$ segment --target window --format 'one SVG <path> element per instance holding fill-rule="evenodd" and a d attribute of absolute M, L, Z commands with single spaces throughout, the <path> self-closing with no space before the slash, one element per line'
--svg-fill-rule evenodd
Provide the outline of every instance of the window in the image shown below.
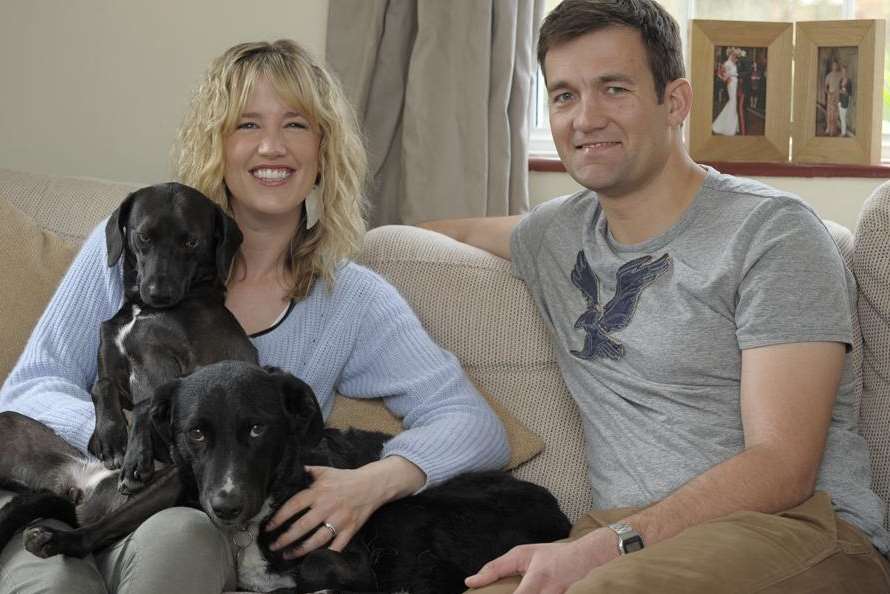
<path fill-rule="evenodd" d="M 693 18 L 736 20 L 761 20 L 788 21 L 886 18 L 890 13 L 890 0 L 755 0 L 751 2 L 729 2 L 725 0 L 665 0 L 660 3 L 677 19 L 684 44 L 684 51 L 688 51 L 687 20 Z M 556 153 L 549 130 L 547 96 L 540 71 L 533 85 L 534 99 L 532 103 L 530 146 L 530 155 L 544 157 L 555 157 Z M 883 145 L 882 158 L 884 162 L 890 162 L 890 22 L 886 28 L 883 100 Z M 545 0 L 545 12 L 550 12 L 560 0 Z"/>

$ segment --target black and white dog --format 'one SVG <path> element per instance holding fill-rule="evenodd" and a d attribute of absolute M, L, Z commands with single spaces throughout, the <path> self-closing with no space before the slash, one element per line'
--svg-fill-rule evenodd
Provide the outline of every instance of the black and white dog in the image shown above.
<path fill-rule="evenodd" d="M 162 499 L 199 505 L 230 538 L 237 553 L 239 587 L 259 591 L 312 592 L 327 589 L 357 592 L 463 593 L 463 579 L 492 559 L 523 543 L 554 541 L 567 536 L 571 525 L 548 490 L 498 471 L 462 475 L 417 494 L 382 506 L 367 522 L 341 554 L 324 548 L 290 561 L 268 547 L 290 524 L 266 533 L 262 528 L 278 507 L 312 481 L 304 466 L 310 464 L 352 469 L 377 459 L 388 435 L 366 431 L 325 429 L 312 388 L 288 373 L 241 362 L 223 362 L 201 368 L 190 375 L 163 385 L 152 399 L 151 416 L 157 430 L 168 442 L 178 473 L 175 479 L 161 475 L 146 491 L 163 491 Z M 84 542 L 96 542 L 87 526 L 79 531 L 63 531 L 37 526 L 25 531 L 26 548 L 41 556 L 83 552 Z M 106 517 L 99 524 L 116 522 Z M 159 482 L 167 486 L 154 489 Z"/>

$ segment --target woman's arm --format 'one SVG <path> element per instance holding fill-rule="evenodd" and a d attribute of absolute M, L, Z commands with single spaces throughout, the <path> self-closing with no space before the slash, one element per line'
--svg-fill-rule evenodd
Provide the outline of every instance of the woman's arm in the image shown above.
<path fill-rule="evenodd" d="M 0 391 L 0 410 L 13 410 L 42 422 L 74 446 L 85 452 L 95 424 L 95 414 L 89 391 L 96 374 L 100 323 L 115 313 L 122 295 L 119 267 L 109 268 L 106 264 L 104 237 L 104 222 L 91 233 L 68 270 L 43 314 L 35 327 L 24 351 Z"/>
<path fill-rule="evenodd" d="M 315 480 L 312 486 L 289 499 L 276 514 L 268 528 L 272 528 L 302 510 L 309 510 L 275 541 L 274 549 L 284 549 L 306 534 L 311 535 L 301 547 L 287 552 L 287 556 L 303 555 L 321 546 L 341 550 L 375 510 L 388 501 L 402 497 L 465 471 L 500 468 L 508 462 L 510 453 L 503 425 L 466 376 L 455 356 L 441 349 L 427 334 L 411 309 L 392 286 L 376 277 L 376 285 L 367 292 L 368 304 L 356 321 L 358 327 L 351 354 L 341 375 L 339 391 L 345 395 L 359 397 L 382 397 L 390 410 L 403 419 L 406 430 L 385 443 L 381 460 L 353 470 L 314 467 L 309 469 Z M 326 527 L 317 528 L 325 522 L 335 527 L 336 537 Z"/>

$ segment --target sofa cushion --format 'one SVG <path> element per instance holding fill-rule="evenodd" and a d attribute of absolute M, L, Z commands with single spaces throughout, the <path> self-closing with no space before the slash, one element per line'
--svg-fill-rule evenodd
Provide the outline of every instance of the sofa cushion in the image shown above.
<path fill-rule="evenodd" d="M 4 380 L 20 355 L 34 326 L 75 254 L 75 249 L 53 233 L 41 229 L 26 215 L 11 205 L 7 199 L 0 195 L 0 280 L 0 335 L 3 339 L 0 343 L 0 381 Z"/>
<path fill-rule="evenodd" d="M 861 404 L 861 429 L 872 453 L 873 487 L 886 504 L 890 501 L 890 182 L 886 182 L 877 188 L 865 204 L 859 218 L 854 240 L 853 268 L 859 288 L 858 311 L 863 341 L 863 362 L 862 367 L 863 389 Z M 885 526 L 890 527 L 890 507 L 885 512 Z"/>
<path fill-rule="evenodd" d="M 392 434 L 400 432 L 403 428 L 400 419 L 392 414 L 379 399 L 368 400 L 349 398 L 337 394 L 333 410 L 327 424 L 333 427 L 344 429 L 349 427 Z M 511 458 L 505 469 L 513 469 L 530 460 L 543 450 L 544 444 L 540 437 L 527 428 L 498 401 L 477 386 L 478 389 L 504 424 L 511 449 Z"/>
<path fill-rule="evenodd" d="M 557 497 L 564 512 L 574 522 L 592 507 L 591 487 L 584 451 L 581 421 L 575 404 L 562 379 L 546 327 L 525 284 L 513 276 L 508 261 L 431 231 L 411 226 L 383 226 L 372 230 L 366 236 L 361 260 L 395 286 L 412 306 L 426 329 L 437 342 L 457 356 L 472 379 L 527 427 L 542 437 L 545 447 L 543 452 L 514 471 L 515 476 L 545 486 Z"/>

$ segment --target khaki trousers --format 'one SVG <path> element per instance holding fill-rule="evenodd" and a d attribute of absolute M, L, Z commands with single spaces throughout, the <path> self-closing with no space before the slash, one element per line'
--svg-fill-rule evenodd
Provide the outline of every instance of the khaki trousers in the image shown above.
<path fill-rule="evenodd" d="M 678 594 L 717 593 L 811 594 L 820 593 L 890 594 L 890 565 L 860 530 L 836 517 L 828 495 L 820 492 L 797 507 L 778 514 L 740 512 L 692 527 L 674 537 L 635 553 L 621 557 L 594 570 L 567 590 L 568 594 L 614 593 Z M 624 518 L 639 510 L 626 508 L 590 512 L 574 526 L 570 539 L 576 539 L 593 530 Z M 507 578 L 487 587 L 470 591 L 474 594 L 509 594 L 519 585 L 519 578 Z"/>

